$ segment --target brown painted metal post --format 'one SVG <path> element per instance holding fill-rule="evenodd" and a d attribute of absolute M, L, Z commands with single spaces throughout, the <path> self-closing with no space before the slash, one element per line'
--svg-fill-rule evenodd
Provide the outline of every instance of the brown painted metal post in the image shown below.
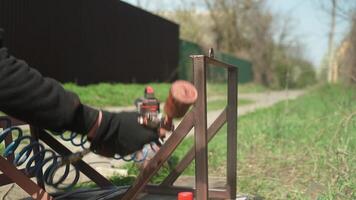
<path fill-rule="evenodd" d="M 227 189 L 230 195 L 230 198 L 236 198 L 236 190 L 237 168 L 237 94 L 238 96 L 237 87 L 237 81 L 238 83 L 237 76 L 238 78 L 237 68 L 228 68 L 228 97 L 227 120 L 227 176 Z"/>
<path fill-rule="evenodd" d="M 13 183 L 14 181 L 11 179 L 5 174 L 0 174 L 0 186 L 1 186 Z M 28 175 L 26 171 L 28 170 L 25 169 L 19 169 L 19 171 L 20 171 L 28 177 L 31 178 L 35 176 L 33 174 L 29 175 Z M 35 169 L 33 168 L 35 167 L 31 167 L 31 170 Z M 5 171 L 4 173 L 6 173 Z"/>
<path fill-rule="evenodd" d="M 196 192 L 196 200 L 208 200 L 208 165 L 207 142 L 207 124 L 206 93 L 206 63 L 205 56 L 192 56 L 193 60 L 194 82 L 195 86 L 198 92 L 198 98 L 195 104 L 195 127 L 195 162 Z"/>
<path fill-rule="evenodd" d="M 148 163 L 143 169 L 139 175 L 134 183 L 125 194 L 121 200 L 131 200 L 136 199 L 140 192 L 143 190 L 150 179 L 161 167 L 168 159 L 169 157 L 193 127 L 193 113 L 191 113 L 195 111 L 189 111 L 185 116 L 182 121 L 166 142 L 160 149 L 156 154 Z"/>
<path fill-rule="evenodd" d="M 195 157 L 195 149 L 193 146 L 185 155 L 182 159 L 176 166 L 174 170 L 167 176 L 161 184 L 161 186 L 171 186 L 181 174 L 189 165 L 194 159 Z M 210 141 L 216 134 L 225 123 L 226 121 L 226 108 L 217 118 L 211 125 L 208 129 L 208 141 Z"/>

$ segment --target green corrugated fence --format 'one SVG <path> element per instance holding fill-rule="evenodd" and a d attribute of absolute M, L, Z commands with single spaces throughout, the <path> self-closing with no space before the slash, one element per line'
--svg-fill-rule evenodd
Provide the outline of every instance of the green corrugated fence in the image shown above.
<path fill-rule="evenodd" d="M 179 79 L 188 80 L 192 80 L 193 76 L 192 78 L 193 71 L 192 73 L 192 59 L 188 56 L 192 55 L 196 55 L 203 54 L 203 52 L 199 45 L 196 45 L 198 44 L 183 40 L 180 40 L 179 61 L 179 70 L 178 75 Z"/>
<path fill-rule="evenodd" d="M 180 40 L 180 49 L 178 75 L 180 79 L 188 80 L 192 80 L 192 63 L 190 55 L 195 55 L 204 54 L 204 52 L 198 44 L 184 40 Z M 243 59 L 237 58 L 233 56 L 228 54 L 215 51 L 215 57 L 217 59 L 233 65 L 238 66 L 239 70 L 239 83 L 245 83 L 249 82 L 253 80 L 252 64 L 248 61 Z M 227 80 L 227 76 L 226 69 L 213 67 L 208 68 L 208 80 L 212 82 L 224 82 Z"/>

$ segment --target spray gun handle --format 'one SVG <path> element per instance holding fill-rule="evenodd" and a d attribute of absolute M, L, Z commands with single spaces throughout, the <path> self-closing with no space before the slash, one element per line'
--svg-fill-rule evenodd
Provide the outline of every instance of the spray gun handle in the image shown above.
<path fill-rule="evenodd" d="M 174 131 L 174 129 L 173 118 L 168 116 L 166 116 L 162 118 L 161 125 L 160 127 L 168 131 Z"/>

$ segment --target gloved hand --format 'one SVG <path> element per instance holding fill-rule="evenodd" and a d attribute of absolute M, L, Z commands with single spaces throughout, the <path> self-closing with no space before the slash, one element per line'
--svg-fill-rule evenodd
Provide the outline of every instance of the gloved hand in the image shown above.
<path fill-rule="evenodd" d="M 133 153 L 143 148 L 144 145 L 153 141 L 158 141 L 159 134 L 157 129 L 151 129 L 143 126 L 138 123 L 138 112 L 128 112 L 112 113 L 104 111 L 102 113 L 102 119 L 98 129 L 94 137 L 91 142 L 91 149 L 95 152 L 104 156 L 112 157 L 116 154 L 123 156 Z"/>

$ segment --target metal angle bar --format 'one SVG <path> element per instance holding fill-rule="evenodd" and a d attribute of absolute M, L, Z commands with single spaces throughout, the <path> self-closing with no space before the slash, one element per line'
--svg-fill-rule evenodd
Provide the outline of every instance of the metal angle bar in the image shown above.
<path fill-rule="evenodd" d="M 150 194 L 155 194 L 172 195 L 176 195 L 180 192 L 191 192 L 195 193 L 196 191 L 194 188 L 177 186 L 170 186 L 152 185 L 147 185 L 144 190 L 146 192 Z M 221 199 L 225 199 L 229 198 L 229 194 L 228 193 L 226 190 L 216 189 L 209 189 L 209 198 Z"/>
<path fill-rule="evenodd" d="M 180 192 L 191 192 L 195 193 L 195 189 L 190 187 L 184 187 L 174 186 L 170 186 L 152 185 L 146 185 L 144 189 L 144 192 L 151 194 L 156 194 L 171 195 L 175 195 Z"/>
<path fill-rule="evenodd" d="M 1 186 L 13 183 L 14 181 L 4 174 L 0 174 L 0 186 Z M 29 176 L 26 172 L 26 169 L 17 169 L 20 171 L 28 177 L 31 178 L 35 176 L 34 174 L 30 175 Z M 31 169 L 34 168 L 33 166 Z"/>
<path fill-rule="evenodd" d="M 113 186 L 113 184 L 102 175 L 85 162 L 82 160 L 80 160 L 75 163 L 72 164 L 79 169 L 79 170 L 93 181 L 102 188 L 107 187 Z M 68 148 L 63 145 L 44 130 L 40 130 L 42 131 L 39 134 L 39 138 L 43 141 L 54 150 L 58 153 L 62 155 L 69 155 L 73 153 Z"/>
<path fill-rule="evenodd" d="M 194 126 L 195 130 L 195 173 L 196 183 L 195 181 L 196 189 L 196 194 L 195 198 L 198 200 L 208 200 L 208 170 L 207 135 L 207 119 L 206 96 L 206 62 L 205 57 L 193 57 L 194 84 L 198 92 L 198 98 L 195 104 L 195 109 L 194 116 L 195 122 Z"/>
<path fill-rule="evenodd" d="M 237 166 L 237 111 L 237 106 L 238 90 L 237 88 L 238 80 L 237 68 L 230 68 L 228 71 L 228 98 L 227 121 L 227 185 L 230 196 L 230 198 L 236 198 Z"/>
<path fill-rule="evenodd" d="M 181 160 L 171 172 L 164 180 L 160 185 L 165 186 L 173 185 L 173 184 L 176 180 L 181 174 L 195 158 L 195 149 L 193 146 L 185 155 Z M 226 120 L 226 109 L 224 109 L 224 110 L 216 119 L 210 126 L 208 129 L 208 142 L 213 138 L 224 124 L 225 124 Z"/>
<path fill-rule="evenodd" d="M 215 66 L 227 68 L 227 69 L 232 68 L 236 68 L 236 66 L 226 63 L 223 62 L 207 56 L 203 55 L 191 55 L 193 56 L 189 56 L 194 59 L 195 58 L 204 58 L 206 60 L 207 64 L 215 65 Z"/>
<path fill-rule="evenodd" d="M 0 155 L 0 170 L 4 172 L 6 176 L 7 176 L 11 179 L 33 198 L 33 199 L 38 200 L 51 200 L 53 199 L 45 190 L 41 188 L 37 185 L 29 178 L 19 170 L 11 164 L 4 158 Z"/>
<path fill-rule="evenodd" d="M 194 117 L 193 119 L 194 112 L 194 108 L 188 113 L 186 114 L 182 121 L 168 139 L 165 143 L 152 159 L 150 160 L 146 166 L 141 172 L 137 178 L 134 183 L 125 194 L 122 199 L 125 200 L 129 200 L 136 199 L 139 194 L 144 188 L 152 176 L 156 173 L 177 147 L 182 141 L 192 128 L 194 123 Z"/>

